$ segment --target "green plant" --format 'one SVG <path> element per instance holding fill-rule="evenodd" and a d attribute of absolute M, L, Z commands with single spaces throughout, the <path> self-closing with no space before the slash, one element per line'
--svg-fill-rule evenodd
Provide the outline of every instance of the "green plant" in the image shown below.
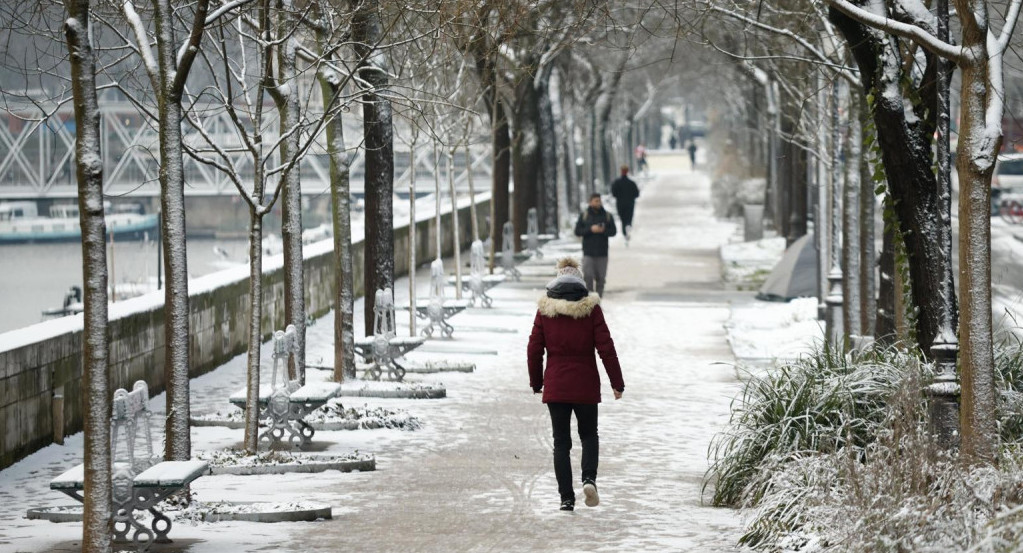
<path fill-rule="evenodd" d="M 715 437 L 710 448 L 713 463 L 705 480 L 704 491 L 712 484 L 714 489 L 712 504 L 719 506 L 750 506 L 759 504 L 770 486 L 771 474 L 790 461 L 804 456 L 837 452 L 850 445 L 860 450 L 875 439 L 878 428 L 886 417 L 885 405 L 898 388 L 909 366 L 916 366 L 912 356 L 894 347 L 881 348 L 856 356 L 843 354 L 825 345 L 814 353 L 762 376 L 750 377 L 740 397 L 733 401 L 729 430 Z"/>

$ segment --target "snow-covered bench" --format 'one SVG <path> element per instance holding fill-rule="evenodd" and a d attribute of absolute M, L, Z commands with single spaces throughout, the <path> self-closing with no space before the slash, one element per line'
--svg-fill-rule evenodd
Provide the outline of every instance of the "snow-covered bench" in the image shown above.
<path fill-rule="evenodd" d="M 393 296 L 390 289 L 376 291 L 374 307 L 374 335 L 354 341 L 355 352 L 362 357 L 367 364 L 361 367 L 366 377 L 378 381 L 387 370 L 388 379 L 400 381 L 405 377 L 406 369 L 397 360 L 426 342 L 423 337 L 396 337 Z"/>
<path fill-rule="evenodd" d="M 435 328 L 439 328 L 443 337 L 450 338 L 453 334 L 455 328 L 446 321 L 458 313 L 465 310 L 469 305 L 469 300 L 445 300 L 444 295 L 445 279 L 442 259 L 436 259 L 431 265 L 431 287 L 429 299 L 418 299 L 416 308 L 417 316 L 430 321 L 422 330 L 423 336 L 432 337 Z"/>
<path fill-rule="evenodd" d="M 527 233 L 519 237 L 526 242 L 526 250 L 539 259 L 543 259 L 543 251 L 540 249 L 541 245 L 557 238 L 555 234 L 540 234 L 538 220 L 537 209 L 534 206 L 527 211 Z"/>
<path fill-rule="evenodd" d="M 388 378 L 399 381 L 405 377 L 405 368 L 397 360 L 423 344 L 427 339 L 416 336 L 397 336 L 394 319 L 394 296 L 389 287 L 382 290 L 377 290 L 373 307 L 373 335 L 355 340 L 355 352 L 367 363 L 360 367 L 366 377 L 375 380 L 380 380 L 386 368 Z"/>
<path fill-rule="evenodd" d="M 272 450 L 281 447 L 286 435 L 289 443 L 304 449 L 310 444 L 315 431 L 304 419 L 311 412 L 321 407 L 329 400 L 339 395 L 341 390 L 340 384 L 332 382 L 313 382 L 303 385 L 298 381 L 287 381 L 287 368 L 288 360 L 297 344 L 294 327 L 290 324 L 286 331 L 277 331 L 274 335 L 274 366 L 270 386 L 260 386 L 258 397 L 259 419 L 267 422 L 267 428 L 259 434 L 259 441 L 266 440 Z M 229 402 L 244 409 L 247 401 L 247 389 L 243 388 L 230 396 Z"/>
<path fill-rule="evenodd" d="M 151 430 L 148 385 L 143 381 L 137 381 L 131 392 L 119 388 L 114 394 L 112 417 L 112 438 L 113 528 L 115 541 L 128 541 L 128 534 L 132 533 L 131 540 L 139 551 L 146 551 L 154 541 L 161 543 L 171 542 L 167 536 L 171 528 L 171 521 L 156 507 L 160 502 L 187 487 L 193 481 L 209 472 L 208 464 L 204 461 L 163 461 L 155 454 Z M 67 471 L 50 482 L 50 488 L 84 503 L 84 463 Z M 148 510 L 152 516 L 150 527 L 145 526 L 135 517 L 135 511 Z M 145 454 L 136 456 L 140 435 L 144 431 L 141 437 Z"/>
<path fill-rule="evenodd" d="M 471 244 L 470 257 L 470 276 L 461 279 L 462 290 L 472 294 L 469 300 L 470 304 L 474 306 L 477 299 L 479 299 L 483 307 L 491 308 L 493 300 L 486 292 L 506 279 L 505 275 L 493 275 L 485 274 L 485 260 L 483 243 L 477 239 Z M 457 285 L 456 278 L 453 276 L 448 278 L 448 283 Z"/>

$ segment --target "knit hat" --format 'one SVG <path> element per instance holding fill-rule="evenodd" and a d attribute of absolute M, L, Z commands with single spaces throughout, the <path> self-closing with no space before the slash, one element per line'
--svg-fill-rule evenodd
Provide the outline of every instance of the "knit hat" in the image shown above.
<path fill-rule="evenodd" d="M 583 275 L 580 269 L 580 265 L 578 261 L 571 257 L 565 257 L 558 260 L 556 267 L 557 271 L 557 276 L 573 276 L 582 279 Z"/>

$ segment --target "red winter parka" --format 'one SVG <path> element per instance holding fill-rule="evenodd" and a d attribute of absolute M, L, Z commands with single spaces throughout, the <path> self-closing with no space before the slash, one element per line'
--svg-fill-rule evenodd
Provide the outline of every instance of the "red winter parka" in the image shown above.
<path fill-rule="evenodd" d="M 600 377 L 596 361 L 595 350 L 599 353 L 613 390 L 624 390 L 624 383 L 616 350 L 599 304 L 600 298 L 596 293 L 592 293 L 578 301 L 555 299 L 545 296 L 540 298 L 527 350 L 530 385 L 535 390 L 543 387 L 542 402 L 547 403 L 572 403 L 593 404 L 600 403 Z M 548 356 L 546 371 L 542 368 L 545 349 Z"/>

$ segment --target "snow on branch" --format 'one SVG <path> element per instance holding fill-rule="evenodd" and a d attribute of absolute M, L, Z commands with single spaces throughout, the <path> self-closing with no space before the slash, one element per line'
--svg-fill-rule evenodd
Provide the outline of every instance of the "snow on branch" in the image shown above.
<path fill-rule="evenodd" d="M 997 41 L 998 52 L 1003 54 L 1006 50 L 1019 18 L 1021 6 L 1023 0 L 1012 0 L 1009 10 L 1006 16 L 1005 22 L 1000 35 Z"/>
<path fill-rule="evenodd" d="M 826 0 L 830 5 L 855 20 L 865 25 L 905 38 L 912 40 L 935 54 L 957 63 L 962 61 L 964 54 L 963 48 L 942 41 L 918 26 L 900 22 L 883 15 L 879 15 L 863 9 L 845 0 Z"/>
<path fill-rule="evenodd" d="M 858 77 L 854 72 L 844 68 L 830 60 L 820 49 L 811 44 L 804 38 L 787 29 L 778 28 L 747 17 L 742 14 L 711 4 L 710 9 L 715 12 L 728 16 L 744 23 L 768 32 L 782 36 L 794 42 L 803 48 L 823 64 L 834 68 L 845 79 L 854 84 L 858 84 Z"/>
<path fill-rule="evenodd" d="M 215 10 L 207 16 L 204 22 L 204 25 L 208 26 L 224 15 L 235 9 L 251 2 L 253 0 L 234 0 L 223 5 L 219 8 Z"/>
<path fill-rule="evenodd" d="M 121 8 L 125 17 L 135 36 L 137 44 L 137 48 L 150 79 L 151 83 L 155 90 L 159 90 L 158 84 L 159 72 L 158 65 L 149 43 L 148 35 L 144 25 L 131 0 L 126 0 Z"/>

